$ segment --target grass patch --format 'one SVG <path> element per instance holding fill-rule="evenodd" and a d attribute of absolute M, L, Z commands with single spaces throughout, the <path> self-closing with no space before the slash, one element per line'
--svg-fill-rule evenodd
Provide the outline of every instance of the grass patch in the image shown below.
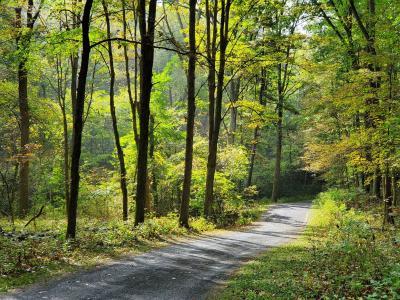
<path fill-rule="evenodd" d="M 179 226 L 177 213 L 173 213 L 162 217 L 149 216 L 144 223 L 137 227 L 133 227 L 133 220 L 126 222 L 105 220 L 82 217 L 78 218 L 78 235 L 76 240 L 72 242 L 65 240 L 66 221 L 62 217 L 58 220 L 53 215 L 43 216 L 24 229 L 25 220 L 17 220 L 13 226 L 4 220 L 0 222 L 0 292 L 5 292 L 11 289 L 50 278 L 56 275 L 99 264 L 111 258 L 117 258 L 123 255 L 141 253 L 156 248 L 167 245 L 169 240 L 178 237 L 188 237 L 192 235 L 214 230 L 217 226 L 200 217 L 190 219 L 191 230 L 188 230 Z M 266 208 L 266 203 L 254 202 L 242 207 L 233 223 L 228 226 L 239 226 L 246 225 L 257 219 Z"/>
<path fill-rule="evenodd" d="M 273 249 L 243 267 L 224 288 L 216 291 L 211 295 L 210 299 L 383 299 L 400 299 L 400 251 L 398 230 L 394 228 L 383 231 L 379 226 L 382 218 L 377 218 L 373 208 L 363 211 L 352 209 L 345 206 L 346 199 L 339 200 L 334 197 L 343 197 L 343 191 L 332 191 L 321 194 L 314 203 L 311 219 L 309 224 L 301 238 L 287 245 Z"/>

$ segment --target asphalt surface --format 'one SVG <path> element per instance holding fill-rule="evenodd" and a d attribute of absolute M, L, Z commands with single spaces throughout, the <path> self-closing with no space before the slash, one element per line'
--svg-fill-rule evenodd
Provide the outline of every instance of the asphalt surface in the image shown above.
<path fill-rule="evenodd" d="M 295 203 L 293 204 L 281 204 L 271 207 L 262 217 L 259 222 L 242 230 L 235 231 L 231 230 L 214 235 L 203 235 L 199 238 L 185 240 L 151 252 L 117 261 L 86 271 L 72 274 L 57 280 L 53 280 L 43 285 L 38 285 L 6 295 L 0 296 L 0 299 L 126 299 L 205 299 L 210 290 L 227 279 L 232 272 L 240 267 L 241 263 L 253 258 L 268 248 L 284 244 L 297 236 L 302 230 L 306 224 L 311 203 Z"/>

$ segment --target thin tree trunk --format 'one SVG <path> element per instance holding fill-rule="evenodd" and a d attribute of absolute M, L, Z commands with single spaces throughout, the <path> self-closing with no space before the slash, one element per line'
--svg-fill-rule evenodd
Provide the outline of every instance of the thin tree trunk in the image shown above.
<path fill-rule="evenodd" d="M 112 119 L 112 123 L 114 136 L 116 146 L 120 169 L 120 184 L 122 195 L 123 213 L 122 215 L 125 222 L 128 218 L 128 196 L 127 187 L 126 170 L 123 150 L 121 146 L 117 120 L 115 108 L 114 96 L 115 76 L 115 72 L 113 54 L 111 38 L 111 32 L 109 14 L 106 2 L 107 1 L 103 0 L 102 3 L 105 15 L 107 31 L 108 47 L 110 78 L 109 98 L 110 102 L 110 111 Z"/>
<path fill-rule="evenodd" d="M 63 125 L 63 135 L 64 143 L 63 141 L 64 159 L 64 182 L 65 196 L 66 210 L 68 213 L 69 197 L 69 185 L 70 181 L 69 170 L 69 146 L 68 127 L 67 118 L 66 114 L 65 107 L 62 109 Z"/>
<path fill-rule="evenodd" d="M 70 85 L 71 93 L 71 100 L 72 106 L 73 118 L 75 117 L 74 114 L 76 109 L 77 101 L 77 86 L 78 72 L 79 60 L 79 56 L 78 49 L 77 51 L 73 51 L 70 56 L 71 68 L 71 87 Z M 79 19 L 77 11 L 77 2 L 78 1 L 74 0 L 72 2 L 72 8 L 74 12 L 72 18 L 72 28 L 75 29 L 79 27 L 78 19 L 79 21 Z"/>
<path fill-rule="evenodd" d="M 231 118 L 230 118 L 229 139 L 229 143 L 233 145 L 235 142 L 235 138 L 237 127 L 237 108 L 235 105 L 238 100 L 239 96 L 240 88 L 240 78 L 235 78 L 237 79 L 232 79 L 230 86 L 231 88 L 231 105 L 230 112 Z"/>
<path fill-rule="evenodd" d="M 179 221 L 181 226 L 188 228 L 189 226 L 189 207 L 191 184 L 192 172 L 193 150 L 194 126 L 196 106 L 195 99 L 195 79 L 196 57 L 196 41 L 195 36 L 196 14 L 196 6 L 197 0 L 190 0 L 189 5 L 189 50 L 190 50 L 187 75 L 187 87 L 188 91 L 187 110 L 187 121 L 186 138 L 185 161 L 184 179 L 183 181 L 182 196 L 180 210 L 180 216 Z"/>
<path fill-rule="evenodd" d="M 68 212 L 68 222 L 66 235 L 68 239 L 75 238 L 76 232 L 77 202 L 78 198 L 80 177 L 79 173 L 81 149 L 82 140 L 83 122 L 84 103 L 85 99 L 86 81 L 88 70 L 90 55 L 90 41 L 89 37 L 90 21 L 90 16 L 93 0 L 87 0 L 85 4 L 82 20 L 82 53 L 80 70 L 78 79 L 77 100 L 74 114 L 72 138 L 72 148 L 71 169 L 70 200 Z"/>
<path fill-rule="evenodd" d="M 149 138 L 149 156 L 151 163 L 151 180 L 149 175 L 148 182 L 149 182 L 148 187 L 148 192 L 146 195 L 146 202 L 145 209 L 149 212 L 152 208 L 152 199 L 153 201 L 153 206 L 156 210 L 157 209 L 158 203 L 157 186 L 156 169 L 154 158 L 155 144 L 155 120 L 154 116 L 150 113 Z"/>
<path fill-rule="evenodd" d="M 393 225 L 395 222 L 394 218 L 392 214 L 393 203 L 392 182 L 391 177 L 390 179 L 388 168 L 386 168 L 385 173 L 383 179 L 384 186 L 383 187 L 384 210 L 384 225 L 387 224 Z"/>
<path fill-rule="evenodd" d="M 69 145 L 68 128 L 68 124 L 66 108 L 66 73 L 64 76 L 62 66 L 61 57 L 57 57 L 56 61 L 57 83 L 57 98 L 59 106 L 61 111 L 63 123 L 63 161 L 64 183 L 64 188 L 66 209 L 66 213 L 68 213 L 69 193 Z"/>
<path fill-rule="evenodd" d="M 131 82 L 129 67 L 128 45 L 124 44 L 123 46 L 125 63 L 125 71 L 127 84 L 128 96 L 131 109 L 132 119 L 132 124 L 135 142 L 136 147 L 138 147 L 139 139 L 137 124 L 137 107 L 136 94 L 135 96 L 135 100 L 132 95 Z M 123 38 L 126 39 L 127 37 L 127 30 L 126 13 L 125 0 L 122 0 L 123 32 Z M 137 22 L 135 16 L 135 27 L 134 29 L 136 33 L 136 26 Z M 136 48 L 135 51 L 136 53 Z"/>
<path fill-rule="evenodd" d="M 259 128 L 257 125 L 254 131 L 254 135 L 251 147 L 250 160 L 249 170 L 248 174 L 247 187 L 248 187 L 252 185 L 252 181 L 254 166 L 255 159 L 258 141 L 259 135 Z M 262 68 L 261 71 L 260 89 L 259 92 L 259 103 L 264 106 L 266 105 L 265 97 L 264 96 L 266 88 L 266 75 L 265 68 Z"/>
<path fill-rule="evenodd" d="M 277 202 L 279 196 L 280 190 L 280 184 L 281 166 L 282 146 L 283 132 L 282 134 L 283 104 L 283 96 L 282 73 L 282 66 L 280 63 L 278 66 L 278 92 L 277 115 L 278 119 L 277 122 L 276 151 L 275 162 L 274 175 L 272 192 L 271 199 L 273 202 Z"/>
<path fill-rule="evenodd" d="M 252 181 L 254 165 L 257 147 L 258 139 L 258 129 L 259 131 L 258 125 L 254 130 L 254 134 L 251 148 L 250 161 L 249 170 L 248 174 L 247 187 L 251 186 L 252 185 Z"/>
<path fill-rule="evenodd" d="M 157 0 L 150 0 L 149 5 L 147 27 L 146 24 L 146 0 L 140 0 L 138 9 L 139 17 L 139 26 L 142 44 L 141 49 L 140 74 L 140 108 L 139 112 L 140 126 L 140 135 L 138 151 L 138 164 L 137 168 L 138 172 L 137 180 L 136 201 L 136 206 L 135 225 L 144 222 L 145 214 L 146 184 L 148 173 L 147 163 L 148 159 L 149 120 L 150 114 L 150 99 L 152 87 L 152 73 L 154 58 L 154 43 L 155 21 L 157 4 Z"/>

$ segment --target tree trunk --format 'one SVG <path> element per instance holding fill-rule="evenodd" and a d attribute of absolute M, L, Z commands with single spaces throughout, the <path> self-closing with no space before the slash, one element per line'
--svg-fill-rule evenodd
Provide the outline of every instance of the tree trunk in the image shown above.
<path fill-rule="evenodd" d="M 68 239 L 75 238 L 76 232 L 77 200 L 78 202 L 79 185 L 80 177 L 79 173 L 83 126 L 83 117 L 85 97 L 86 84 L 90 55 L 90 41 L 89 37 L 90 21 L 90 16 L 93 0 L 87 0 L 85 4 L 82 20 L 82 51 L 80 71 L 78 79 L 77 100 L 74 114 L 72 138 L 72 148 L 71 169 L 70 200 L 68 212 L 68 218 L 67 233 L 66 235 Z"/>
<path fill-rule="evenodd" d="M 149 136 L 149 156 L 151 163 L 151 179 L 148 175 L 148 192 L 146 198 L 146 202 L 145 209 L 150 212 L 153 207 L 156 209 L 158 205 L 157 183 L 156 172 L 156 167 L 154 159 L 155 143 L 155 120 L 154 116 L 150 113 Z"/>
<path fill-rule="evenodd" d="M 179 221 L 181 226 L 188 228 L 189 226 L 189 208 L 191 184 L 192 172 L 193 150 L 194 126 L 196 105 L 195 100 L 195 79 L 196 57 L 195 22 L 196 24 L 196 6 L 197 0 L 190 0 L 189 5 L 189 50 L 190 50 L 187 75 L 187 87 L 188 91 L 187 110 L 187 121 L 186 138 L 185 161 L 184 178 L 183 182 L 182 195 L 180 210 L 180 216 Z"/>
<path fill-rule="evenodd" d="M 20 142 L 21 150 L 20 166 L 19 171 L 19 212 L 21 216 L 25 216 L 28 211 L 30 207 L 29 194 L 29 162 L 28 155 L 29 149 L 27 149 L 29 144 L 30 130 L 29 109 L 28 102 L 27 79 L 28 73 L 26 69 L 26 60 L 19 62 L 18 69 L 18 84 L 19 100 L 20 122 L 20 126 L 21 138 Z"/>
<path fill-rule="evenodd" d="M 394 216 L 392 215 L 393 201 L 392 185 L 392 181 L 389 175 L 388 169 L 386 169 L 383 179 L 383 189 L 384 209 L 384 226 L 385 224 L 389 224 L 391 225 L 395 224 Z"/>
<path fill-rule="evenodd" d="M 135 96 L 135 100 L 132 95 L 131 82 L 129 67 L 128 45 L 124 44 L 123 46 L 125 63 L 125 72 L 127 84 L 128 96 L 131 109 L 132 117 L 132 124 L 135 142 L 136 148 L 138 147 L 139 139 L 137 124 L 137 107 L 136 94 Z M 122 0 L 123 32 L 123 38 L 126 39 L 127 37 L 127 30 L 126 13 L 125 0 Z M 136 17 L 135 20 L 135 27 L 134 29 L 136 34 L 137 27 L 136 24 L 137 24 Z M 136 53 L 136 48 L 135 51 Z"/>
<path fill-rule="evenodd" d="M 33 0 L 27 0 L 26 23 L 26 29 L 25 31 L 22 25 L 22 8 L 20 7 L 15 8 L 16 15 L 15 26 L 18 32 L 16 40 L 17 48 L 21 51 L 18 66 L 18 101 L 20 116 L 20 156 L 19 179 L 19 214 L 24 217 L 30 208 L 29 193 L 29 150 L 28 148 L 30 140 L 30 115 L 28 99 L 28 71 L 26 67 L 31 39 L 35 22 L 39 14 L 40 7 L 34 17 L 33 12 Z"/>
<path fill-rule="evenodd" d="M 230 86 L 231 90 L 231 106 L 230 113 L 231 117 L 230 120 L 229 139 L 229 143 L 233 145 L 235 142 L 235 138 L 237 127 L 237 107 L 235 107 L 236 102 L 238 101 L 240 90 L 240 78 L 235 78 L 237 79 L 232 79 Z"/>
<path fill-rule="evenodd" d="M 250 160 L 249 170 L 248 174 L 247 187 L 251 186 L 252 185 L 252 181 L 254 165 L 257 147 L 259 132 L 259 127 L 257 126 L 254 131 L 254 135 L 251 147 Z M 266 88 L 266 73 L 265 68 L 262 68 L 261 71 L 260 89 L 259 92 L 259 103 L 265 107 L 266 103 L 264 96 Z"/>
<path fill-rule="evenodd" d="M 229 15 L 231 3 L 231 0 L 228 0 L 225 6 L 225 0 L 221 0 L 220 34 L 220 54 L 219 61 L 220 59 L 217 80 L 215 103 L 215 110 L 211 140 L 209 147 L 209 152 L 207 166 L 206 188 L 204 206 L 204 214 L 206 217 L 210 217 L 213 203 L 214 180 L 216 169 L 217 154 L 219 135 L 221 120 L 222 101 L 224 85 L 224 80 L 226 57 L 226 50 L 228 42 L 229 20 Z M 214 19 L 216 19 L 216 14 L 214 14 Z M 211 114 L 209 118 L 213 118 Z"/>
<path fill-rule="evenodd" d="M 66 113 L 65 108 L 62 108 L 63 122 L 63 137 L 64 141 L 63 145 L 64 151 L 64 183 L 65 195 L 66 211 L 68 214 L 69 196 L 69 185 L 70 181 L 69 170 L 69 145 L 68 130 L 68 126 Z"/>
<path fill-rule="evenodd" d="M 109 14 L 106 2 L 103 0 L 102 3 L 105 15 L 107 31 L 108 47 L 109 62 L 110 76 L 110 87 L 109 91 L 110 109 L 111 114 L 114 137 L 117 150 L 117 154 L 119 162 L 120 170 L 120 184 L 122 195 L 123 214 L 122 215 L 125 222 L 128 218 L 128 196 L 127 187 L 126 170 L 123 150 L 121 146 L 117 120 L 115 108 L 114 97 L 115 75 L 114 63 L 112 46 L 111 37 L 111 32 Z"/>
<path fill-rule="evenodd" d="M 254 130 L 254 134 L 252 143 L 251 147 L 250 162 L 248 175 L 247 186 L 248 187 L 252 185 L 252 180 L 254 165 L 255 158 L 257 145 L 258 139 L 258 129 L 259 131 L 258 125 Z"/>
<path fill-rule="evenodd" d="M 150 99 L 152 87 L 152 73 L 154 57 L 154 43 L 155 21 L 157 4 L 157 0 L 150 0 L 148 12 L 148 16 L 147 27 L 146 24 L 146 0 L 140 0 L 138 9 L 139 17 L 139 26 L 142 44 L 141 49 L 140 74 L 140 108 L 139 112 L 140 126 L 140 135 L 138 151 L 137 181 L 136 200 L 136 208 L 135 225 L 144 222 L 145 212 L 146 186 L 148 171 L 147 167 L 148 157 L 149 122 L 150 112 Z"/>
<path fill-rule="evenodd" d="M 79 55 L 78 50 L 73 52 L 72 52 L 70 56 L 71 68 L 71 86 L 70 84 L 71 92 L 71 99 L 73 118 L 75 117 L 74 114 L 76 109 L 77 101 L 77 83 L 78 75 Z M 77 2 L 78 1 L 74 0 L 72 2 L 72 8 L 74 12 L 72 18 L 72 28 L 75 29 L 79 27 L 78 17 L 79 15 L 76 10 L 77 10 Z"/>
<path fill-rule="evenodd" d="M 283 86 L 281 76 L 282 78 L 282 66 L 280 63 L 278 66 L 278 92 L 277 115 L 278 118 L 277 123 L 277 130 L 276 149 L 275 166 L 274 171 L 274 175 L 272 192 L 271 199 L 273 202 L 277 202 L 279 196 L 280 190 L 280 182 L 281 166 L 282 146 L 282 142 L 283 136 L 282 132 L 283 106 Z"/>

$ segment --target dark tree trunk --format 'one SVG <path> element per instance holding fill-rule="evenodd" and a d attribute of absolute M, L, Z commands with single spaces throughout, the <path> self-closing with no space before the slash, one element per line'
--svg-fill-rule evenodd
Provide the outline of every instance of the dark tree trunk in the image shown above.
<path fill-rule="evenodd" d="M 22 8 L 18 6 L 15 10 L 16 14 L 15 26 L 17 31 L 18 31 L 16 40 L 17 48 L 21 51 L 18 66 L 18 101 L 20 117 L 20 156 L 19 179 L 19 214 L 24 217 L 30 208 L 29 191 L 29 150 L 28 148 L 30 140 L 30 115 L 28 99 L 28 71 L 26 66 L 28 58 L 30 44 L 34 25 L 41 9 L 39 8 L 35 15 L 33 15 L 33 0 L 27 0 L 26 21 L 26 30 L 22 23 Z"/>
<path fill-rule="evenodd" d="M 196 57 L 196 41 L 195 36 L 196 14 L 196 6 L 197 0 L 190 0 L 189 5 L 189 50 L 190 50 L 187 74 L 187 88 L 188 92 L 187 109 L 187 121 L 186 138 L 185 161 L 184 179 L 183 181 L 182 196 L 180 210 L 180 216 L 179 221 L 181 226 L 188 228 L 189 226 L 189 207 L 191 184 L 192 172 L 193 150 L 194 126 L 196 105 L 195 100 L 195 79 Z"/>
<path fill-rule="evenodd" d="M 214 167 L 210 165 L 210 160 L 213 153 L 211 152 L 212 144 L 212 138 L 214 133 L 215 119 L 215 67 L 217 29 L 217 17 L 218 5 L 216 0 L 214 3 L 213 10 L 212 14 L 211 12 L 209 0 L 206 0 L 206 10 L 207 44 L 206 42 L 207 49 L 208 71 L 208 90 L 209 106 L 208 115 L 209 127 L 208 131 L 209 149 L 209 154 L 207 167 L 206 190 L 204 208 L 204 214 L 208 217 L 211 211 L 211 207 L 213 200 L 213 190 L 210 185 L 214 180 L 214 174 L 211 174 L 210 167 L 215 169 L 215 165 Z M 213 20 L 211 25 L 211 14 L 213 16 Z M 212 33 L 211 30 L 211 26 L 212 24 Z"/>
<path fill-rule="evenodd" d="M 75 115 L 77 100 L 77 81 L 78 77 L 79 55 L 78 50 L 71 52 L 70 56 L 71 72 L 70 92 L 72 109 L 72 114 L 74 120 Z M 68 180 L 67 184 L 64 185 L 67 190 L 66 195 L 66 206 L 67 216 L 69 211 L 70 191 L 70 173 L 69 169 L 70 167 L 69 162 L 66 164 L 69 159 L 69 155 L 71 145 L 65 143 L 68 149 L 64 149 L 64 157 L 68 156 L 67 160 L 64 159 L 64 164 L 68 171 L 64 171 L 66 180 Z M 74 12 L 72 19 L 72 28 L 75 29 L 79 27 L 78 21 L 77 2 L 76 0 L 72 0 L 72 8 Z M 67 141 L 65 138 L 65 136 L 63 141 Z"/>
<path fill-rule="evenodd" d="M 87 0 L 85 4 L 82 20 L 82 51 L 80 71 L 79 73 L 78 82 L 76 105 L 74 113 L 72 140 L 72 147 L 71 170 L 70 174 L 71 178 L 70 191 L 70 202 L 68 208 L 68 222 L 66 235 L 68 239 L 75 238 L 76 232 L 77 203 L 78 199 L 80 177 L 79 172 L 82 139 L 83 123 L 83 117 L 86 86 L 86 78 L 87 76 L 91 49 L 89 36 L 90 22 L 90 16 L 93 0 Z"/>
<path fill-rule="evenodd" d="M 211 214 L 213 204 L 214 180 L 216 170 L 217 154 L 219 135 L 221 120 L 222 101 L 224 85 L 224 80 L 226 57 L 226 50 L 228 42 L 229 20 L 229 15 L 231 3 L 231 0 L 227 0 L 225 5 L 225 0 L 221 0 L 220 34 L 220 60 L 217 79 L 215 105 L 214 116 L 212 116 L 210 112 L 210 118 L 214 117 L 212 134 L 209 146 L 209 152 L 207 166 L 206 186 L 204 208 L 204 215 L 208 218 Z M 216 14 L 214 14 L 214 19 L 216 19 Z"/>
<path fill-rule="evenodd" d="M 120 170 L 120 184 L 122 195 L 123 214 L 122 215 L 125 222 L 128 218 L 128 196 L 127 187 L 126 170 L 123 150 L 121 146 L 117 120 L 115 108 L 114 96 L 115 76 L 115 72 L 113 54 L 111 38 L 111 32 L 109 14 L 106 2 L 103 0 L 102 2 L 105 15 L 107 31 L 108 47 L 110 77 L 109 100 L 110 98 L 110 110 L 112 121 L 114 137 L 117 150 L 117 154 L 119 162 Z"/>
<path fill-rule="evenodd" d="M 26 69 L 26 62 L 24 58 L 24 61 L 21 61 L 18 66 L 18 84 L 19 100 L 20 122 L 20 126 L 21 138 L 20 142 L 21 148 L 21 153 L 19 173 L 19 212 L 21 216 L 25 216 L 28 211 L 30 207 L 29 194 L 29 164 L 28 155 L 29 149 L 27 149 L 29 143 L 30 133 L 30 121 L 28 101 L 27 80 L 28 73 Z"/>
<path fill-rule="evenodd" d="M 154 57 L 154 43 L 155 21 L 157 4 L 157 0 L 150 0 L 148 12 L 147 26 L 146 23 L 146 0 L 140 0 L 138 8 L 139 24 L 142 45 L 141 48 L 140 75 L 140 108 L 139 112 L 140 126 L 140 134 L 138 152 L 137 180 L 136 201 L 136 208 L 135 225 L 144 222 L 145 214 L 146 185 L 148 173 L 147 163 L 148 159 L 149 120 L 150 114 L 150 99 L 152 87 L 152 73 Z"/>

